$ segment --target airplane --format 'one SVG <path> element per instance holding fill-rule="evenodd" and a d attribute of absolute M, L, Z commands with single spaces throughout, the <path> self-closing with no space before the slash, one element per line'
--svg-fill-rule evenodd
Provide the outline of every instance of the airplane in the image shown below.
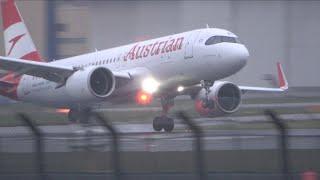
<path fill-rule="evenodd" d="M 110 106 L 114 104 L 123 104 L 131 102 L 146 106 L 155 98 L 161 100 L 162 110 L 161 115 L 154 118 L 152 123 L 154 131 L 162 131 L 171 132 L 174 128 L 174 120 L 167 115 L 174 103 L 174 98 L 183 95 L 188 95 L 194 100 L 196 109 L 201 115 L 212 117 L 234 113 L 240 108 L 242 95 L 246 92 L 258 91 L 263 92 L 282 92 L 288 89 L 288 84 L 280 63 L 277 64 L 279 87 L 275 88 L 240 86 L 230 82 L 220 80 L 238 72 L 247 64 L 249 53 L 245 45 L 238 40 L 238 36 L 228 30 L 216 28 L 204 28 L 158 38 L 137 42 L 122 46 L 81 55 L 48 62 L 42 58 L 36 48 L 19 11 L 13 0 L 1 1 L 5 49 L 6 56 L 0 56 L 0 69 L 8 71 L 5 75 L 0 78 L 0 94 L 15 100 L 23 102 L 29 102 L 55 108 L 69 108 L 68 117 L 70 121 L 84 122 L 88 121 L 91 107 L 97 104 L 106 103 Z"/>

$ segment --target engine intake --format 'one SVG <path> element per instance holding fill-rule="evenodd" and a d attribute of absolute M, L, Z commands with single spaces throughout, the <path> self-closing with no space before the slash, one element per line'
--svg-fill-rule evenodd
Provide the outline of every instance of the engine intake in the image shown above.
<path fill-rule="evenodd" d="M 210 88 L 210 92 L 208 95 L 209 100 L 206 100 L 205 91 L 201 90 L 196 97 L 195 106 L 196 109 L 201 115 L 206 116 L 214 117 L 219 116 L 226 114 L 235 113 L 233 112 L 237 111 L 241 103 L 241 92 L 239 88 L 235 85 L 229 82 L 221 81 L 217 82 L 215 82 L 213 86 Z M 204 106 L 209 103 L 213 104 L 210 106 Z"/>
<path fill-rule="evenodd" d="M 83 70 L 80 70 L 76 72 L 71 76 L 68 79 L 66 83 L 66 89 L 69 95 L 75 99 L 77 101 L 85 101 L 97 99 L 103 99 L 111 95 L 115 88 L 115 78 L 112 72 L 108 69 L 104 67 L 90 67 Z"/>
<path fill-rule="evenodd" d="M 90 84 L 90 88 L 93 93 L 94 94 L 98 97 L 104 97 L 108 96 L 114 87 L 114 78 L 112 73 L 108 69 L 100 67 L 100 68 L 95 69 L 91 74 L 89 82 Z"/>
<path fill-rule="evenodd" d="M 231 83 L 227 83 L 223 85 L 218 89 L 217 98 L 217 104 L 223 111 L 232 113 L 233 112 L 239 107 L 241 100 L 241 96 L 239 88 L 235 85 Z"/>

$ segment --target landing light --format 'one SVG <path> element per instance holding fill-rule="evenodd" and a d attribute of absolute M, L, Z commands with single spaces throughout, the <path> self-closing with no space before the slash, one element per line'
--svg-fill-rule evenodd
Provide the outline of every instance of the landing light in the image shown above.
<path fill-rule="evenodd" d="M 144 79 L 142 82 L 142 89 L 143 91 L 151 94 L 157 91 L 159 86 L 159 82 L 158 82 L 153 78 L 149 78 L 151 77 Z"/>
<path fill-rule="evenodd" d="M 152 95 L 143 91 L 138 91 L 136 95 L 136 103 L 140 105 L 147 105 L 151 103 L 152 101 Z"/>
<path fill-rule="evenodd" d="M 142 94 L 140 97 L 140 98 L 142 101 L 146 101 L 148 97 L 147 96 L 146 94 Z"/>
<path fill-rule="evenodd" d="M 184 89 L 184 87 L 183 86 L 179 86 L 177 89 L 178 92 L 182 92 Z"/>

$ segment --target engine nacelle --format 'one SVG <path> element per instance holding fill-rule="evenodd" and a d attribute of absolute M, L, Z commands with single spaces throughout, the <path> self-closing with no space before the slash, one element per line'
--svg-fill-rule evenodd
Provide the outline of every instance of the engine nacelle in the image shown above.
<path fill-rule="evenodd" d="M 224 81 L 218 81 L 220 82 L 215 82 L 213 86 L 211 87 L 210 88 L 210 92 L 208 95 L 208 100 L 210 101 L 204 101 L 206 100 L 205 91 L 204 89 L 201 90 L 196 97 L 195 102 L 195 107 L 197 111 L 200 115 L 209 117 L 213 117 L 220 116 L 225 114 L 229 114 L 233 113 L 238 110 L 241 103 L 241 92 L 239 88 L 235 85 L 232 83 Z M 205 103 L 209 104 L 209 107 L 204 105 Z"/>
<path fill-rule="evenodd" d="M 75 101 L 87 101 L 99 99 L 103 99 L 111 95 L 115 88 L 115 78 L 112 72 L 108 69 L 104 67 L 89 67 L 82 70 L 76 71 L 73 75 L 68 78 L 66 82 L 66 89 L 69 95 L 74 98 Z"/>

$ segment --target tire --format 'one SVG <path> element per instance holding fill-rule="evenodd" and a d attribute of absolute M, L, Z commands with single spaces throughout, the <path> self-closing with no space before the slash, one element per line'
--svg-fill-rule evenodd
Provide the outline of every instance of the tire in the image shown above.
<path fill-rule="evenodd" d="M 174 128 L 174 120 L 172 118 L 168 118 L 168 117 L 163 121 L 166 121 L 164 128 L 165 131 L 168 132 L 172 132 Z"/>
<path fill-rule="evenodd" d="M 153 121 L 153 129 L 158 132 L 162 130 L 161 119 L 160 117 L 155 117 Z"/>

